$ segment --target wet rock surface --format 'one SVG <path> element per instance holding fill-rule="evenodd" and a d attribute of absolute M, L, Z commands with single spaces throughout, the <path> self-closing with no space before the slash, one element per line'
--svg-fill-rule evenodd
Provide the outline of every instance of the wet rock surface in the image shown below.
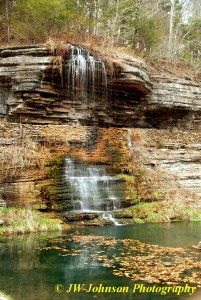
<path fill-rule="evenodd" d="M 91 90 L 87 101 L 83 101 L 85 97 L 84 91 L 81 97 L 75 97 L 67 93 L 67 89 L 64 85 L 64 72 L 63 59 L 52 53 L 43 45 L 36 46 L 24 46 L 0 48 L 0 147 L 17 146 L 24 136 L 29 135 L 39 146 L 43 146 L 51 153 L 50 157 L 44 157 L 44 161 L 58 155 L 74 155 L 97 163 L 111 165 L 118 159 L 118 152 L 112 148 L 113 142 L 119 143 L 119 148 L 125 141 L 130 127 L 135 128 L 133 133 L 134 141 L 130 146 L 128 142 L 126 151 L 132 151 L 129 147 L 135 149 L 139 159 L 143 158 L 143 164 L 157 173 L 158 168 L 170 174 L 171 180 L 182 189 L 196 193 L 200 198 L 201 175 L 200 162 L 201 138 L 200 134 L 201 122 L 201 89 L 200 82 L 193 80 L 181 79 L 152 74 L 148 72 L 145 64 L 131 58 L 119 57 L 114 60 L 114 73 L 108 72 L 107 79 L 107 93 L 103 92 L 94 95 Z M 65 201 L 68 190 L 64 188 L 61 182 L 57 182 L 57 187 L 53 184 L 52 180 L 39 170 L 37 165 L 19 177 L 15 177 L 5 180 L 1 175 L 5 170 L 0 171 L 0 192 L 2 199 L 0 206 L 17 204 L 47 209 L 61 211 L 74 209 Z M 96 214 L 70 215 L 64 217 L 73 221 L 80 218 L 96 225 Z M 130 217 L 117 212 L 117 217 L 121 218 Z M 104 219 L 104 223 L 110 223 Z"/>
<path fill-rule="evenodd" d="M 98 89 L 94 95 L 90 86 L 90 93 L 75 86 L 77 99 L 67 88 L 70 82 L 66 82 L 65 67 L 70 58 L 66 58 L 58 57 L 49 50 L 43 45 L 32 46 L 0 48 L 0 116 L 2 120 L 38 124 L 74 124 L 102 126 L 133 127 L 141 127 L 172 128 L 175 126 L 187 129 L 200 128 L 201 105 L 200 104 L 201 90 L 200 83 L 192 80 L 187 80 L 149 74 L 145 64 L 138 60 L 131 57 L 126 57 L 120 56 L 113 61 L 113 73 L 108 71 L 107 79 L 101 79 L 101 85 L 95 84 L 93 89 Z M 98 57 L 91 67 L 101 63 Z M 99 80 L 102 75 L 98 75 Z"/>
<path fill-rule="evenodd" d="M 78 221 L 89 220 L 93 220 L 97 218 L 98 218 L 99 215 L 96 213 L 92 213 L 76 212 L 67 212 L 62 214 L 62 219 L 65 221 L 71 222 Z"/>

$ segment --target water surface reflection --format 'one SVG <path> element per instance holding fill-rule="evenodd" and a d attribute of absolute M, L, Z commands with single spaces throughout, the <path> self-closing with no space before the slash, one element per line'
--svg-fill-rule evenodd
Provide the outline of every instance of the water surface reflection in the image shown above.
<path fill-rule="evenodd" d="M 134 282 L 129 278 L 116 276 L 112 273 L 113 268 L 104 266 L 106 262 L 116 256 L 121 255 L 123 261 L 126 254 L 121 252 L 119 247 L 120 242 L 112 244 L 113 240 L 131 239 L 135 240 L 139 240 L 143 243 L 156 244 L 167 247 L 183 247 L 184 251 L 192 251 L 199 262 L 201 256 L 200 252 L 195 250 L 191 249 L 191 245 L 196 244 L 200 239 L 200 235 L 201 223 L 179 223 L 175 224 L 143 224 L 119 227 L 111 226 L 91 228 L 84 228 L 79 230 L 81 236 L 111 236 L 111 243 L 105 244 L 93 241 L 89 244 L 85 243 L 72 241 L 73 232 L 57 234 L 36 234 L 23 237 L 19 236 L 14 238 L 5 239 L 0 242 L 0 256 L 1 260 L 0 285 L 0 289 L 11 295 L 15 300 L 26 299 L 34 300 L 39 299 L 50 300 L 77 299 L 98 299 L 153 300 L 196 300 L 201 299 L 201 291 L 197 290 L 193 296 L 183 295 L 178 296 L 174 293 L 169 293 L 163 296 L 158 293 L 133 293 L 132 291 Z M 86 291 L 71 293 L 64 292 L 71 284 L 85 284 L 86 289 L 92 284 L 95 286 L 125 286 L 130 287 L 127 293 L 86 293 Z M 102 253 L 107 256 L 106 261 L 98 260 L 93 253 Z M 55 292 L 55 285 L 59 283 L 63 285 L 65 290 L 61 293 Z M 76 254 L 74 256 L 68 255 L 73 253 Z"/>

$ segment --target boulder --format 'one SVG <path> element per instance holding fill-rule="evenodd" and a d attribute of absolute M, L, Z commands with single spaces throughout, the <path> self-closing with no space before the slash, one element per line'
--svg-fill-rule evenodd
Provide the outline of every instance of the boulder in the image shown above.
<path fill-rule="evenodd" d="M 74 222 L 75 221 L 92 220 L 96 218 L 98 218 L 99 215 L 97 213 L 93 213 L 77 212 L 67 212 L 63 214 L 62 213 L 62 217 L 64 221 Z"/>

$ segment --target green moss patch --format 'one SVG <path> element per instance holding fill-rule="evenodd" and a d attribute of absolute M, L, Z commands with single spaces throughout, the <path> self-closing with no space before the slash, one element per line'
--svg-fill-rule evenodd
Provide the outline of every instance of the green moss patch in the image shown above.
<path fill-rule="evenodd" d="M 50 161 L 47 167 L 46 176 L 49 179 L 57 179 L 61 173 L 61 167 L 62 167 L 64 163 L 64 159 L 65 158 L 61 157 L 60 158 Z"/>
<path fill-rule="evenodd" d="M 171 204 L 167 201 L 163 201 L 165 202 L 158 202 L 146 203 L 142 202 L 125 209 L 123 212 L 130 217 L 132 216 L 133 220 L 133 223 L 156 222 L 163 222 L 186 221 L 201 221 L 201 208 L 200 210 L 196 210 L 196 209 L 188 206 L 179 201 Z"/>

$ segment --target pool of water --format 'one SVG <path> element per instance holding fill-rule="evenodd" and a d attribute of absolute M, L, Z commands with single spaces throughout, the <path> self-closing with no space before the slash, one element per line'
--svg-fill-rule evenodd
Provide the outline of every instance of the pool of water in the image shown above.
<path fill-rule="evenodd" d="M 0 289 L 12 296 L 15 300 L 26 299 L 58 300 L 69 299 L 75 300 L 92 299 L 156 300 L 201 300 L 201 290 L 192 282 L 178 282 L 174 284 L 153 282 L 146 279 L 155 267 L 155 262 L 159 265 L 159 261 L 164 250 L 163 262 L 167 258 L 164 270 L 174 270 L 174 266 L 179 271 L 179 263 L 193 264 L 196 273 L 200 275 L 200 265 L 201 251 L 191 248 L 201 240 L 201 223 L 176 223 L 174 224 L 140 224 L 124 226 L 111 226 L 82 228 L 78 230 L 56 234 L 37 234 L 7 238 L 0 242 Z M 137 255 L 139 270 L 144 271 L 145 281 L 141 280 L 137 281 L 132 278 L 134 269 L 130 268 Z M 166 289 L 175 286 L 186 287 L 185 291 L 178 294 L 178 290 Z M 148 260 L 147 267 L 141 259 L 146 258 L 147 252 L 152 260 L 152 265 Z M 188 286 L 197 288 L 191 295 Z M 162 296 L 162 290 L 165 286 L 166 294 Z M 129 272 L 126 272 L 126 264 L 129 257 L 129 262 L 127 266 Z M 187 271 L 183 276 L 190 276 Z"/>
<path fill-rule="evenodd" d="M 92 227 L 85 228 L 79 232 L 82 234 L 89 234 L 106 235 L 115 237 L 119 239 L 138 239 L 145 243 L 158 244 L 164 246 L 181 247 L 179 246 L 186 247 L 191 246 L 198 243 L 201 239 L 201 222 L 189 222 L 185 223 L 177 222 L 175 223 L 152 223 L 140 224 L 121 226 L 104 226 L 96 228 Z"/>

